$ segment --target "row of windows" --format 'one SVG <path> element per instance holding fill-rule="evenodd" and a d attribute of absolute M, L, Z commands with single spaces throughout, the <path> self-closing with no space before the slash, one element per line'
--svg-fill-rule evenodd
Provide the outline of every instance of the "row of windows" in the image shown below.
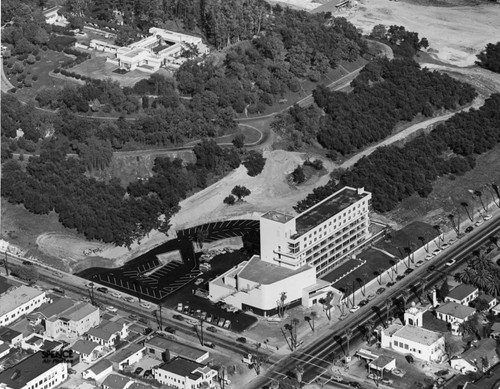
<path fill-rule="evenodd" d="M 312 242 L 313 235 L 317 235 L 319 231 L 319 238 L 326 235 L 328 233 L 327 232 L 331 232 L 335 230 L 337 226 L 338 225 L 334 224 L 332 229 L 332 223 L 336 223 L 337 219 L 338 218 L 333 218 L 335 219 L 329 221 L 328 228 L 329 226 L 328 231 L 327 230 L 327 226 L 321 226 L 316 230 L 303 238 L 304 243 L 305 242 L 309 239 L 309 244 L 313 243 Z M 341 223 L 339 227 L 343 224 L 351 220 L 354 215 L 343 215 L 343 219 L 339 218 L 339 223 Z M 365 212 L 366 208 L 362 208 L 364 209 L 358 211 L 356 215 L 361 215 Z M 318 237 L 314 237 L 314 241 L 316 241 Z M 350 214 L 351 210 L 349 210 Z"/>
<path fill-rule="evenodd" d="M 38 382 L 29 386 L 28 389 L 46 389 L 54 387 L 58 382 L 59 381 L 56 377 L 56 373 L 54 372 L 49 375 L 49 376 L 39 380 Z M 61 377 L 62 380 L 66 379 L 65 378 L 65 374 L 63 373 Z M 47 381 L 51 380 L 52 378 L 52 381 L 48 382 Z"/>

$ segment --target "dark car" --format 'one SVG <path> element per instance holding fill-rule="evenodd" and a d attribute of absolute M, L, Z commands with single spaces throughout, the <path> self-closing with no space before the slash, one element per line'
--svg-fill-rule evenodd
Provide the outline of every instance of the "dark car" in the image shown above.
<path fill-rule="evenodd" d="M 206 341 L 208 342 L 204 342 L 204 345 L 207 347 L 214 349 L 216 347 L 214 343 L 212 342 Z"/>
<path fill-rule="evenodd" d="M 206 328 L 206 331 L 213 332 L 211 333 L 216 333 L 217 331 L 217 329 L 215 327 L 211 326 L 210 326 Z"/>
<path fill-rule="evenodd" d="M 176 315 L 178 314 L 174 315 L 173 314 L 173 318 L 177 320 L 182 321 L 184 320 L 184 317 L 180 315 Z"/>
<path fill-rule="evenodd" d="M 380 295 L 380 294 L 384 293 L 386 289 L 382 287 L 383 288 L 379 288 L 376 292 L 376 294 Z"/>
<path fill-rule="evenodd" d="M 146 318 L 141 317 L 138 321 L 141 323 L 146 324 L 148 324 L 148 320 Z"/>
<path fill-rule="evenodd" d="M 172 327 L 168 326 L 163 329 L 167 332 L 172 333 L 170 334 L 174 334 L 176 333 L 176 329 Z"/>
<path fill-rule="evenodd" d="M 400 281 L 401 280 L 405 278 L 405 275 L 398 275 L 396 278 L 396 280 Z"/>
<path fill-rule="evenodd" d="M 362 387 L 360 383 L 355 381 L 350 381 L 352 382 L 347 382 L 347 384 L 351 387 L 358 389 L 361 389 Z"/>
<path fill-rule="evenodd" d="M 133 320 L 137 320 L 138 318 L 139 317 L 135 314 L 132 314 L 128 316 L 129 318 L 129 319 Z"/>
<path fill-rule="evenodd" d="M 357 304 L 360 306 L 366 306 L 364 305 L 368 304 L 368 300 L 362 300 Z"/>
<path fill-rule="evenodd" d="M 134 374 L 137 375 L 141 374 L 141 373 L 144 369 L 140 367 L 139 367 L 135 369 Z"/>
<path fill-rule="evenodd" d="M 440 376 L 445 376 L 450 372 L 447 370 L 441 370 L 435 373 L 436 375 L 442 377 Z"/>
<path fill-rule="evenodd" d="M 33 263 L 29 261 L 25 260 L 21 263 L 24 265 L 33 265 Z"/>
<path fill-rule="evenodd" d="M 465 231 L 467 233 L 468 233 L 472 232 L 474 228 L 471 226 L 470 226 L 466 228 Z"/>
<path fill-rule="evenodd" d="M 429 271 L 433 271 L 437 268 L 436 267 L 435 265 L 430 265 L 432 266 L 429 266 L 428 271 L 431 272 Z"/>
<path fill-rule="evenodd" d="M 152 370 L 145 370 L 143 376 L 145 378 L 153 377 L 153 375 Z"/>
<path fill-rule="evenodd" d="M 392 281 L 386 284 L 387 287 L 391 287 L 395 285 L 395 282 Z"/>
<path fill-rule="evenodd" d="M 97 288 L 96 289 L 96 290 L 102 293 L 108 293 L 108 289 L 104 287 L 99 287 Z"/>
<path fill-rule="evenodd" d="M 152 328 L 146 328 L 144 331 L 144 335 L 148 335 L 154 331 Z"/>
<path fill-rule="evenodd" d="M 236 339 L 238 342 L 242 343 L 246 343 L 247 341 L 245 337 L 240 337 Z"/>
<path fill-rule="evenodd" d="M 414 270 L 415 269 L 409 268 L 407 269 L 406 269 L 404 273 L 408 275 L 412 273 Z"/>

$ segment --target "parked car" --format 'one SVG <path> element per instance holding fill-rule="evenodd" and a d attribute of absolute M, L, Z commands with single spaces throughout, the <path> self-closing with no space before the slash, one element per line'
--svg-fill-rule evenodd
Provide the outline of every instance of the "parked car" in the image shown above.
<path fill-rule="evenodd" d="M 135 369 L 134 374 L 136 375 L 140 375 L 143 371 L 144 369 L 140 367 L 139 367 Z"/>
<path fill-rule="evenodd" d="M 426 261 L 428 261 L 432 259 L 433 257 L 433 255 L 431 254 L 427 254 L 425 258 Z"/>
<path fill-rule="evenodd" d="M 409 268 L 407 269 L 406 269 L 404 273 L 407 275 L 411 274 L 414 270 L 415 269 Z"/>
<path fill-rule="evenodd" d="M 145 370 L 143 376 L 144 378 L 148 378 L 153 377 L 152 369 L 148 370 Z"/>
<path fill-rule="evenodd" d="M 483 215 L 483 219 L 486 221 L 490 220 L 492 217 L 491 215 L 487 214 L 485 215 Z"/>
<path fill-rule="evenodd" d="M 370 301 L 375 298 L 375 296 L 371 294 L 369 295 L 365 298 L 369 301 Z"/>
<path fill-rule="evenodd" d="M 230 328 L 231 324 L 231 321 L 229 320 L 225 320 L 223 327 L 227 329 Z"/>
<path fill-rule="evenodd" d="M 341 382 L 343 381 L 343 377 L 339 375 L 334 375 L 332 376 L 332 380 L 333 380 L 337 382 Z"/>
<path fill-rule="evenodd" d="M 362 300 L 357 304 L 361 307 L 364 306 L 368 304 L 368 300 Z"/>
<path fill-rule="evenodd" d="M 153 329 L 148 327 L 149 328 L 145 328 L 144 331 L 144 335 L 148 335 L 152 333 L 154 331 Z"/>
<path fill-rule="evenodd" d="M 216 333 L 217 331 L 217 329 L 215 327 L 211 326 L 210 326 L 206 328 L 206 331 L 213 332 L 211 333 Z"/>
<path fill-rule="evenodd" d="M 138 318 L 139 317 L 135 314 L 132 314 L 128 316 L 131 320 L 137 320 Z"/>
<path fill-rule="evenodd" d="M 421 259 L 420 261 L 416 262 L 415 266 L 418 267 L 422 266 L 424 263 Z"/>
<path fill-rule="evenodd" d="M 195 285 L 197 286 L 203 283 L 205 281 L 201 278 L 199 278 L 195 280 Z"/>
<path fill-rule="evenodd" d="M 223 327 L 224 323 L 225 323 L 225 319 L 224 318 L 220 318 L 217 324 L 219 327 Z"/>
<path fill-rule="evenodd" d="M 389 282 L 386 284 L 386 287 L 391 287 L 395 285 L 396 283 L 393 281 Z"/>
<path fill-rule="evenodd" d="M 443 250 L 449 247 L 449 243 L 444 242 L 443 244 L 442 242 L 441 249 Z"/>
<path fill-rule="evenodd" d="M 150 308 L 151 306 L 152 305 L 146 302 L 142 302 L 140 305 L 141 307 L 146 308 Z"/>
<path fill-rule="evenodd" d="M 24 265 L 29 265 L 27 266 L 33 265 L 33 263 L 27 260 L 25 260 L 21 263 Z"/>
<path fill-rule="evenodd" d="M 235 340 L 241 343 L 246 343 L 247 341 L 245 337 L 240 337 Z"/>
<path fill-rule="evenodd" d="M 115 313 L 119 310 L 113 306 L 106 306 L 106 310 L 110 311 L 111 312 Z"/>
<path fill-rule="evenodd" d="M 474 228 L 471 226 L 470 226 L 465 229 L 465 233 L 469 233 L 473 231 Z"/>
<path fill-rule="evenodd" d="M 205 346 L 213 349 L 215 348 L 215 344 L 212 342 L 204 342 L 204 344 Z"/>
<path fill-rule="evenodd" d="M 140 318 L 139 318 L 138 322 L 139 320 L 139 322 L 147 325 L 149 323 L 147 319 L 142 317 Z"/>
<path fill-rule="evenodd" d="M 167 332 L 172 333 L 170 334 L 174 334 L 176 333 L 176 329 L 170 326 L 166 326 L 164 330 Z"/>
<path fill-rule="evenodd" d="M 203 320 L 206 320 L 207 316 L 207 312 L 203 311 L 201 314 L 200 318 Z"/>
<path fill-rule="evenodd" d="M 405 275 L 401 274 L 402 275 L 398 275 L 396 278 L 397 281 L 399 281 L 405 278 Z"/>
<path fill-rule="evenodd" d="M 112 291 L 111 296 L 118 298 L 122 297 L 121 296 L 121 294 L 117 292 L 113 292 Z"/>
<path fill-rule="evenodd" d="M 188 319 L 187 322 L 189 324 L 195 326 L 199 324 L 199 321 L 197 320 L 192 319 Z"/>
<path fill-rule="evenodd" d="M 98 290 L 96 291 L 103 293 L 108 293 L 108 289 L 104 287 L 99 287 L 95 289 Z"/>
<path fill-rule="evenodd" d="M 453 238 L 449 240 L 448 243 L 449 245 L 453 245 L 456 241 L 456 240 L 457 239 Z"/>
<path fill-rule="evenodd" d="M 68 371 L 69 374 L 76 374 L 76 370 L 69 368 Z"/>
<path fill-rule="evenodd" d="M 431 271 L 434 271 L 436 267 L 435 265 L 431 265 L 428 269 L 429 273 Z"/>
<path fill-rule="evenodd" d="M 182 312 L 183 310 L 183 305 L 182 303 L 178 303 L 177 305 L 177 309 L 176 307 L 177 311 L 178 311 Z"/>
<path fill-rule="evenodd" d="M 456 263 L 456 260 L 452 259 L 450 260 L 449 260 L 444 264 L 447 266 L 451 266 Z"/>
<path fill-rule="evenodd" d="M 475 223 L 475 227 L 476 225 L 477 227 L 483 224 L 485 222 L 483 220 L 479 220 Z"/>
<path fill-rule="evenodd" d="M 358 305 L 354 306 L 350 309 L 350 312 L 354 313 L 355 312 L 360 309 L 360 306 Z"/>
<path fill-rule="evenodd" d="M 432 254 L 434 255 L 432 256 L 436 256 L 440 254 L 442 250 L 438 248 L 434 250 Z"/>
<path fill-rule="evenodd" d="M 349 381 L 351 382 L 347 382 L 347 385 L 356 389 L 362 389 L 362 387 L 360 383 L 355 381 Z"/>
<path fill-rule="evenodd" d="M 179 321 L 183 321 L 184 319 L 184 317 L 180 315 L 176 315 L 178 314 L 174 315 L 173 314 L 173 319 L 175 319 Z"/>
<path fill-rule="evenodd" d="M 212 315 L 207 315 L 205 319 L 206 322 L 211 323 L 213 318 Z"/>
<path fill-rule="evenodd" d="M 122 298 L 124 299 L 124 300 L 130 303 L 136 302 L 135 301 L 135 299 L 133 297 L 127 296 Z"/>
<path fill-rule="evenodd" d="M 386 290 L 386 289 L 382 287 L 380 288 L 376 291 L 376 294 L 380 295 L 381 294 L 385 292 Z"/>

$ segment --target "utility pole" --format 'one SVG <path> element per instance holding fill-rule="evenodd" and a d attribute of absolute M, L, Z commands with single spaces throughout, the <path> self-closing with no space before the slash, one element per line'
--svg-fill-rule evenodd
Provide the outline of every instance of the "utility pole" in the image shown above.
<path fill-rule="evenodd" d="M 6 276 L 9 276 L 8 261 L 7 251 L 6 253 L 5 251 L 4 264 L 5 269 L 6 273 Z"/>
<path fill-rule="evenodd" d="M 91 304 L 95 306 L 94 291 L 94 283 L 92 282 L 90 282 L 89 287 L 90 285 L 89 295 L 91 302 Z"/>

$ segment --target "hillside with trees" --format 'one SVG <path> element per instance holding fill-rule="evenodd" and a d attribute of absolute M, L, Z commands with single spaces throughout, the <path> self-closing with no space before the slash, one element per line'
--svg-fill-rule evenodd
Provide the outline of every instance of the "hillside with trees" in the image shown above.
<path fill-rule="evenodd" d="M 440 176 L 447 174 L 461 175 L 475 167 L 475 156 L 491 149 L 500 142 L 500 94 L 493 94 L 480 109 L 459 113 L 437 127 L 429 135 L 423 134 L 408 142 L 403 147 L 393 146 L 381 147 L 362 159 L 348 171 L 343 172 L 325 186 L 317 188 L 303 200 L 296 205 L 295 209 L 300 213 L 344 186 L 362 187 L 373 193 L 372 205 L 375 211 L 384 212 L 394 209 L 402 200 L 414 194 L 426 198 L 432 191 L 432 183 Z"/>
<path fill-rule="evenodd" d="M 429 118 L 439 109 L 453 109 L 471 102 L 476 95 L 474 88 L 468 84 L 457 81 L 447 75 L 421 68 L 418 64 L 411 59 L 403 58 L 390 61 L 384 58 L 369 63 L 361 71 L 359 75 L 351 84 L 353 91 L 349 93 L 337 91 L 329 91 L 325 86 L 318 86 L 313 93 L 315 103 L 325 114 L 313 107 L 303 108 L 297 106 L 278 116 L 271 127 L 289 139 L 298 147 L 304 142 L 310 143 L 316 140 L 324 147 L 344 155 L 349 154 L 367 145 L 385 138 L 391 133 L 398 122 L 411 121 L 418 113 Z"/>
<path fill-rule="evenodd" d="M 497 73 L 500 73 L 500 41 L 495 44 L 489 43 L 484 51 L 480 53 L 477 57 L 480 60 L 475 63 L 480 66 L 490 70 Z"/>

